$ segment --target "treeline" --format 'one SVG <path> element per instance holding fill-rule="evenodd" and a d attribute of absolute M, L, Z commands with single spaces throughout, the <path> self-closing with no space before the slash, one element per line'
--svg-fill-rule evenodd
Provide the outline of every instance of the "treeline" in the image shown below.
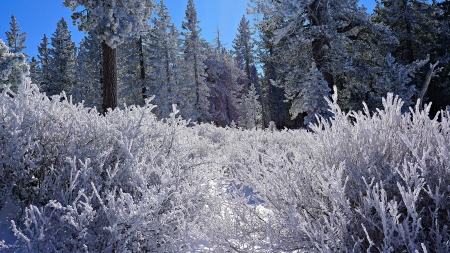
<path fill-rule="evenodd" d="M 253 28 L 244 15 L 240 22 L 232 50 L 226 50 L 220 40 L 220 30 L 215 41 L 210 43 L 202 39 L 194 1 L 189 0 L 181 33 L 174 25 L 163 0 L 153 8 L 151 22 L 139 34 L 121 35 L 123 42 L 117 45 L 117 89 L 118 105 L 143 105 L 145 99 L 154 96 L 152 103 L 158 106 L 154 111 L 158 117 L 168 117 L 173 104 L 177 104 L 182 116 L 196 122 L 213 122 L 220 127 L 235 124 L 244 128 L 267 127 L 272 120 L 278 128 L 299 128 L 315 119 L 315 114 L 328 114 L 324 96 L 330 96 L 331 88 L 336 85 L 339 91 L 339 104 L 345 110 L 360 110 L 363 101 L 371 111 L 381 106 L 380 101 L 388 91 L 400 96 L 408 106 L 418 99 L 433 103 L 432 115 L 450 103 L 449 51 L 447 46 L 450 42 L 449 23 L 449 1 L 438 2 L 426 2 L 413 0 L 391 0 L 378 2 L 373 14 L 369 14 L 354 1 L 344 0 L 303 2 L 286 0 L 253 0 L 249 11 L 259 18 Z M 106 108 L 103 103 L 104 83 L 102 41 L 106 41 L 98 30 L 90 29 L 78 48 L 73 42 L 65 20 L 61 19 L 51 37 L 44 36 L 38 48 L 39 55 L 31 60 L 31 77 L 47 95 L 52 96 L 64 91 L 77 102 L 83 101 L 86 106 L 95 107 L 102 113 Z M 19 53 L 24 49 L 25 34 L 21 34 L 16 20 L 12 16 L 11 31 L 7 35 L 10 52 Z M 75 21 L 82 19 L 82 13 L 75 13 L 73 17 Z"/>

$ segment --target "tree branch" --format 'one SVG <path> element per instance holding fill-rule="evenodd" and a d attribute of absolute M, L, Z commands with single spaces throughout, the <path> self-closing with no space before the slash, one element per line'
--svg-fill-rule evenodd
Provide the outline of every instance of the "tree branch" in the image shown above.
<path fill-rule="evenodd" d="M 430 63 L 430 68 L 425 79 L 425 81 L 422 90 L 421 89 L 419 100 L 420 98 L 420 108 L 423 109 L 423 102 L 425 94 L 429 86 L 432 77 L 436 77 L 438 72 L 440 72 L 443 68 L 441 67 L 436 69 L 436 67 L 439 63 L 439 61 L 438 61 L 434 64 Z"/>

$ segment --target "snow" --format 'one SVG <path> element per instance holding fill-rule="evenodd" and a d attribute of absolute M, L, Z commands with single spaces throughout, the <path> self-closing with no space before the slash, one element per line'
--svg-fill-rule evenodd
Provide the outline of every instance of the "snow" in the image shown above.
<path fill-rule="evenodd" d="M 430 106 L 411 108 L 407 114 L 402 113 L 402 100 L 390 94 L 382 101 L 383 108 L 376 112 L 343 112 L 337 103 L 337 91 L 328 104 L 333 117 L 317 120 L 317 125 L 310 125 L 310 131 L 295 130 L 219 128 L 211 124 L 192 124 L 176 116 L 177 108 L 167 119 L 159 120 L 151 112 L 153 105 L 132 106 L 112 111 L 103 116 L 68 99 L 49 98 L 26 78 L 16 95 L 10 96 L 4 92 L 0 96 L 3 129 L 0 133 L 2 175 L 9 175 L 12 179 L 0 181 L 5 189 L 21 196 L 8 196 L 17 202 L 28 199 L 22 216 L 15 220 L 17 234 L 31 252 L 107 251 L 136 252 L 147 250 L 153 252 L 227 252 L 235 250 L 245 252 L 304 252 L 316 248 L 316 252 L 350 251 L 354 248 L 365 252 L 369 246 L 383 252 L 390 248 L 397 252 L 433 249 L 437 252 L 449 252 L 450 235 L 442 224 L 450 223 L 450 217 L 444 215 L 450 208 L 450 175 L 448 167 L 450 163 L 450 118 L 446 115 L 438 120 L 428 118 Z M 8 223 L 19 210 L 7 204 L 1 211 L 1 235 L 6 244 L 15 243 Z"/>

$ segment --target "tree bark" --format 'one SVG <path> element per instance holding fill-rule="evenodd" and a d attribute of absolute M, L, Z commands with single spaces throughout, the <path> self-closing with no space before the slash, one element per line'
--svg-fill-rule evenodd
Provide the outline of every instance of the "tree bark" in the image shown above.
<path fill-rule="evenodd" d="M 405 18 L 405 22 L 406 28 L 405 26 L 406 38 L 406 52 L 405 52 L 408 63 L 411 63 L 415 61 L 414 55 L 413 42 L 412 27 L 411 20 L 409 20 Z M 408 7 L 408 1 L 406 0 L 403 1 L 404 13 L 402 13 L 406 16 L 408 16 L 409 12 Z"/>
<path fill-rule="evenodd" d="M 108 108 L 115 109 L 118 103 L 117 92 L 118 87 L 117 86 L 117 74 L 116 53 L 116 49 L 111 48 L 105 41 L 102 42 L 103 60 L 103 112 L 106 113 Z"/>
<path fill-rule="evenodd" d="M 148 98 L 147 92 L 147 88 L 145 85 L 145 77 L 146 79 L 145 68 L 144 60 L 143 45 L 142 36 L 140 36 L 138 42 L 139 51 L 140 63 L 140 76 L 142 84 L 142 95 L 144 102 L 146 98 Z"/>
<path fill-rule="evenodd" d="M 197 120 L 197 122 L 201 122 L 203 119 L 203 114 L 202 109 L 200 105 L 200 92 L 199 94 L 200 87 L 199 76 L 197 62 L 197 53 L 199 52 L 194 52 L 194 69 L 196 88 L 196 100 L 195 107 L 198 111 L 199 115 L 199 117 Z"/>

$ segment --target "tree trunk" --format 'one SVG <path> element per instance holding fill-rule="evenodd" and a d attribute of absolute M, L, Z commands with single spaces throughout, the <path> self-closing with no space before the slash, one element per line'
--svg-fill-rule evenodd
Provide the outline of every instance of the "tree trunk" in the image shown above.
<path fill-rule="evenodd" d="M 116 53 L 116 49 L 112 48 L 103 41 L 102 43 L 103 59 L 103 110 L 105 114 L 108 108 L 115 109 L 118 103 L 117 92 L 118 87 L 117 86 L 117 74 Z"/>
<path fill-rule="evenodd" d="M 413 42 L 412 26 L 411 21 L 406 18 L 405 17 L 405 22 L 406 28 L 405 26 L 406 38 L 406 58 L 409 64 L 415 61 L 414 55 Z M 409 1 L 405 0 L 403 2 L 404 11 L 403 15 L 408 16 L 409 16 L 408 2 Z"/>
<path fill-rule="evenodd" d="M 202 109 L 200 105 L 200 94 L 199 92 L 200 88 L 199 77 L 197 62 L 197 52 L 195 52 L 194 55 L 194 69 L 196 88 L 196 98 L 195 109 L 197 109 L 199 114 L 199 119 L 198 117 L 197 122 L 201 122 L 203 120 L 203 116 Z"/>
<path fill-rule="evenodd" d="M 140 64 L 140 76 L 142 84 L 142 92 L 143 100 L 145 101 L 146 98 L 148 98 L 147 92 L 147 88 L 145 85 L 145 77 L 146 79 L 145 68 L 144 60 L 143 45 L 142 36 L 140 36 L 138 43 L 139 50 Z"/>

